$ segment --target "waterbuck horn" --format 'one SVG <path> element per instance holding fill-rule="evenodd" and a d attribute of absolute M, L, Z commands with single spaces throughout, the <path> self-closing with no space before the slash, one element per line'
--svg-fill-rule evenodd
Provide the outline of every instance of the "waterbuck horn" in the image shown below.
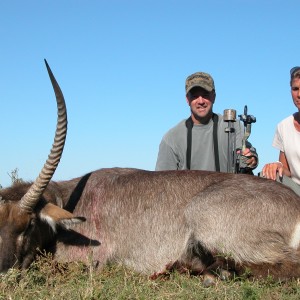
<path fill-rule="evenodd" d="M 46 60 L 45 61 L 46 66 L 55 94 L 57 103 L 58 115 L 57 120 L 57 124 L 54 141 L 52 148 L 47 160 L 42 169 L 39 175 L 31 186 L 27 192 L 22 198 L 19 203 L 21 209 L 25 210 L 29 212 L 33 210 L 40 198 L 52 177 L 56 169 L 61 157 L 63 150 L 66 138 L 67 130 L 67 114 L 65 102 L 62 92 L 48 64 Z"/>

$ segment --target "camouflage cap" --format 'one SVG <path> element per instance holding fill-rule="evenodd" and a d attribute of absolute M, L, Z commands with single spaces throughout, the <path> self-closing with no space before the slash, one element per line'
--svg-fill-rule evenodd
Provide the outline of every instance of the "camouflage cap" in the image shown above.
<path fill-rule="evenodd" d="M 213 78 L 208 74 L 203 72 L 197 72 L 187 77 L 185 85 L 186 93 L 187 94 L 192 88 L 196 87 L 200 87 L 210 92 L 215 89 Z"/>

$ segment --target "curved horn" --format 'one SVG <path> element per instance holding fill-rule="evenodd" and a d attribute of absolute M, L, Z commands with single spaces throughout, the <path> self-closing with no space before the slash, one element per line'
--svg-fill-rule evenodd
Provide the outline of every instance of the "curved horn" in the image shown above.
<path fill-rule="evenodd" d="M 21 209 L 31 212 L 34 208 L 38 202 L 45 189 L 50 181 L 56 169 L 61 157 L 63 150 L 66 138 L 67 130 L 67 114 L 65 102 L 62 92 L 48 64 L 45 59 L 45 62 L 48 72 L 55 94 L 57 103 L 58 115 L 57 120 L 57 124 L 54 141 L 52 148 L 47 160 L 42 169 L 39 175 L 31 186 L 30 188 L 20 201 L 19 206 L 20 204 Z"/>

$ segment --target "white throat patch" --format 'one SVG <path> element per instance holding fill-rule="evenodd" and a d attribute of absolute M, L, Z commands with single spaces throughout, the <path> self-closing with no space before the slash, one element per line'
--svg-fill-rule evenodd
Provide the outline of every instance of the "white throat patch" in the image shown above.
<path fill-rule="evenodd" d="M 300 223 L 297 223 L 293 232 L 291 236 L 290 245 L 290 247 L 294 249 L 298 249 L 298 248 L 300 244 Z"/>

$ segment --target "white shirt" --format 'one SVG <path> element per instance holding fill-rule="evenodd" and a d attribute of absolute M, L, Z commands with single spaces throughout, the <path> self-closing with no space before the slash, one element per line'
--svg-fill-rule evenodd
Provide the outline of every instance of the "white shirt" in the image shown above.
<path fill-rule="evenodd" d="M 300 133 L 296 129 L 293 122 L 295 116 L 291 115 L 280 122 L 277 127 L 273 141 L 272 146 L 281 151 L 284 152 L 290 169 L 292 179 L 298 184 L 300 184 Z"/>

